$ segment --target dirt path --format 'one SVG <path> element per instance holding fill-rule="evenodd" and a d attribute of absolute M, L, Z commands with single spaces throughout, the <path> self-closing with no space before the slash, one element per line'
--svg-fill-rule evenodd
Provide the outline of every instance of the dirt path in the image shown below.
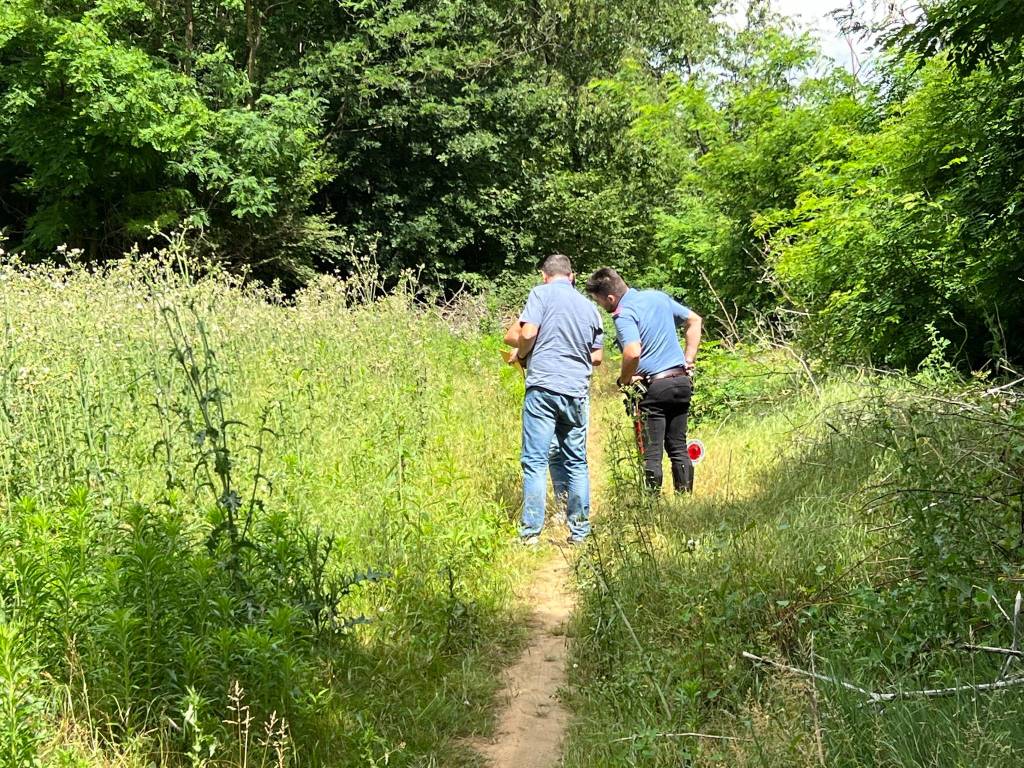
<path fill-rule="evenodd" d="M 567 652 L 565 630 L 574 602 L 569 586 L 570 572 L 566 556 L 556 547 L 544 544 L 549 549 L 529 588 L 527 600 L 533 610 L 527 622 L 529 633 L 527 646 L 519 660 L 505 671 L 505 685 L 496 700 L 500 708 L 494 738 L 478 741 L 472 744 L 492 768 L 551 768 L 562 765 L 562 741 L 571 715 L 558 699 L 558 690 L 565 685 Z"/>
<path fill-rule="evenodd" d="M 529 633 L 526 648 L 517 662 L 505 670 L 503 688 L 495 700 L 499 709 L 493 739 L 476 739 L 470 745 L 484 757 L 489 768 L 557 768 L 563 764 L 563 741 L 571 716 L 558 697 L 558 691 L 566 685 L 567 645 L 566 628 L 574 607 L 575 597 L 571 588 L 571 565 L 575 553 L 563 543 L 567 530 L 549 523 L 542 537 L 546 553 L 527 591 L 526 604 L 531 610 L 527 625 Z M 588 452 L 590 466 L 592 518 L 595 507 L 599 507 L 605 491 L 605 447 L 607 431 L 608 409 L 618 404 L 612 397 L 593 397 Z"/>

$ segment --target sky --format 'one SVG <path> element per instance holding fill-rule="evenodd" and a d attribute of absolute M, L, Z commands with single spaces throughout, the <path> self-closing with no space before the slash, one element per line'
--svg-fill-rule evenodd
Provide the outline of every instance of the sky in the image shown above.
<path fill-rule="evenodd" d="M 772 0 L 772 4 L 776 11 L 797 21 L 799 27 L 813 31 L 820 40 L 822 51 L 850 71 L 851 65 L 851 52 L 849 44 L 842 34 L 837 23 L 828 13 L 832 10 L 849 5 L 850 0 Z M 855 67 L 859 68 L 868 65 L 870 58 L 870 40 L 861 40 L 853 39 Z M 855 0 L 859 18 L 866 20 L 877 17 L 877 11 L 873 9 L 874 4 L 863 0 Z M 741 8 L 729 17 L 730 23 L 738 25 L 743 21 L 745 3 L 741 0 L 737 4 Z"/>

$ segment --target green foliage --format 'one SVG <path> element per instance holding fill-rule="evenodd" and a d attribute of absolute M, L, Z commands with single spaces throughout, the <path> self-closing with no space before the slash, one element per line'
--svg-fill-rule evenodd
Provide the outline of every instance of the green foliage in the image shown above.
<path fill-rule="evenodd" d="M 185 226 L 200 230 L 208 249 L 231 265 L 263 277 L 305 282 L 312 268 L 350 267 L 338 238 L 375 244 L 385 266 L 423 265 L 444 276 L 467 270 L 493 275 L 505 266 L 535 261 L 533 250 L 560 247 L 596 219 L 598 210 L 620 207 L 636 195 L 623 167 L 594 187 L 591 219 L 579 223 L 558 208 L 565 200 L 560 173 L 594 174 L 629 123 L 585 99 L 587 80 L 613 71 L 622 55 L 635 46 L 661 46 L 667 60 L 689 50 L 708 50 L 712 3 L 677 0 L 659 3 L 536 5 L 496 3 L 313 2 L 294 7 L 251 0 L 213 9 L 185 0 L 154 6 L 139 2 L 40 3 L 16 0 L 0 15 L 0 80 L 5 86 L 2 153 L 31 214 L 12 219 L 20 244 L 39 257 L 65 241 L 93 260 L 119 254 L 156 231 Z M 624 254 L 634 245 L 635 214 L 626 213 L 624 226 L 590 235 L 594 250 Z"/>
<path fill-rule="evenodd" d="M 701 344 L 695 385 L 699 395 L 691 415 L 690 423 L 698 427 L 703 424 L 713 425 L 723 422 L 730 414 L 741 410 L 768 409 L 796 391 L 800 387 L 799 379 L 803 374 L 792 369 L 792 360 L 785 359 L 781 353 L 743 347 L 727 349 L 718 341 L 706 341 Z"/>
<path fill-rule="evenodd" d="M 1009 648 L 1014 630 L 1001 611 L 1010 613 L 1024 561 L 1020 524 L 1021 460 L 1020 401 L 983 396 L 973 386 L 951 394 L 948 380 L 937 390 L 904 380 L 869 379 L 825 386 L 822 398 L 785 399 L 769 412 L 734 410 L 728 422 L 699 427 L 708 455 L 696 472 L 696 493 L 692 498 L 645 503 L 628 475 L 618 474 L 597 540 L 577 569 L 584 598 L 574 626 L 574 724 L 566 754 L 567 765 L 621 764 L 678 765 L 681 755 L 701 764 L 729 766 L 843 765 L 1012 765 L 1022 745 L 1017 727 L 1024 700 L 1019 690 L 872 706 L 860 695 L 822 681 L 815 685 L 777 670 L 752 666 L 740 653 L 747 651 L 880 691 L 931 688 L 995 680 L 1004 660 L 962 651 L 965 642 Z M 694 732 L 737 739 L 729 742 L 674 735 Z"/>
<path fill-rule="evenodd" d="M 0 625 L 0 758 L 5 766 L 12 768 L 33 768 L 39 765 L 37 748 L 44 735 L 42 719 L 43 707 L 37 683 L 38 669 L 25 639 L 25 629 L 5 620 Z"/>
<path fill-rule="evenodd" d="M 208 231 L 212 247 L 242 228 L 255 240 L 245 262 L 257 266 L 267 257 L 255 243 L 274 228 L 296 228 L 312 194 L 327 179 L 327 166 L 317 137 L 321 105 L 312 93 L 298 89 L 255 97 L 243 79 L 218 88 L 214 99 L 193 78 L 150 55 L 140 41 L 136 25 L 155 22 L 151 9 L 139 3 L 100 3 L 83 14 L 44 9 L 32 0 L 6 4 L 1 16 L 0 79 L 3 85 L 0 152 L 14 164 L 19 189 L 36 202 L 34 211 L 25 223 L 25 245 L 38 254 L 67 241 L 81 247 L 89 259 L 126 251 L 134 242 L 147 241 L 153 231 L 185 226 Z M 226 51 L 219 47 L 197 61 L 197 73 L 225 81 Z M 296 266 L 274 263 L 278 270 Z"/>
<path fill-rule="evenodd" d="M 864 85 L 821 60 L 811 43 L 758 5 L 748 14 L 748 27 L 724 38 L 713 68 L 662 72 L 627 59 L 613 77 L 592 82 L 594 93 L 632 121 L 619 155 L 634 158 L 632 179 L 649 179 L 631 190 L 629 206 L 605 199 L 610 211 L 602 223 L 624 232 L 621 215 L 632 210 L 638 225 L 621 242 L 641 245 L 638 254 L 609 259 L 631 273 L 633 283 L 659 286 L 680 297 L 729 330 L 768 326 L 795 336 L 810 355 L 913 368 L 929 353 L 932 333 L 950 342 L 947 355 L 963 367 L 1019 357 L 1021 261 L 1016 213 L 1020 195 L 1019 133 L 1014 122 L 1023 82 L 1014 42 L 993 44 L 1001 53 L 997 72 L 975 64 L 959 74 L 937 56 L 916 73 L 913 62 L 882 58 L 880 84 Z M 961 19 L 981 47 L 986 31 Z M 980 4 L 944 3 L 946 9 L 969 5 L 980 15 Z"/>
<path fill-rule="evenodd" d="M 1021 30 L 1011 2 L 931 0 L 904 25 L 872 30 L 883 49 L 865 83 L 823 58 L 808 35 L 760 1 L 750 5 L 738 30 L 719 21 L 723 3 L 706 0 L 538 2 L 311 2 L 298 5 L 246 0 L 215 8 L 184 0 L 162 3 L 13 0 L 0 9 L 0 224 L 29 258 L 52 259 L 55 246 L 69 245 L 60 258 L 98 260 L 157 245 L 173 230 L 186 231 L 198 250 L 241 273 L 295 289 L 323 271 L 352 272 L 356 253 L 372 252 L 392 279 L 408 267 L 445 289 L 457 281 L 495 280 L 504 270 L 522 272 L 552 250 L 569 253 L 581 273 L 610 262 L 636 284 L 667 289 L 734 335 L 766 326 L 822 358 L 913 368 L 928 354 L 932 327 L 961 369 L 1017 360 L 1021 354 L 1020 156 Z"/>
<path fill-rule="evenodd" d="M 0 625 L 3 725 L 17 754 L 39 755 L 41 764 L 102 765 L 118 759 L 126 765 L 365 765 L 367 760 L 456 764 L 466 756 L 449 742 L 454 733 L 483 728 L 496 657 L 519 637 L 508 615 L 514 571 L 511 528 L 514 383 L 471 326 L 455 337 L 441 317 L 416 305 L 405 289 L 386 296 L 374 275 L 347 282 L 323 278 L 285 304 L 279 295 L 254 287 L 243 289 L 221 273 L 190 282 L 161 263 L 121 263 L 101 273 L 0 266 L 0 319 L 7 339 L 0 356 L 0 598 L 8 624 Z M 466 400 L 493 403 L 494 410 L 464 410 Z M 460 693 L 441 703 L 436 691 L 445 685 Z"/>
<path fill-rule="evenodd" d="M 932 0 L 924 4 L 918 17 L 887 33 L 884 37 L 886 44 L 897 49 L 906 56 L 915 57 L 922 63 L 929 58 L 945 52 L 961 73 L 966 74 L 985 64 L 998 67 L 1019 62 L 1024 33 L 1024 21 L 1012 0 Z"/>
<path fill-rule="evenodd" d="M 926 354 L 931 326 L 954 344 L 957 357 L 978 365 L 988 358 L 1017 354 L 1016 330 L 1021 314 L 1019 292 L 1011 287 L 1024 268 L 1019 249 L 1011 242 L 1017 229 L 1011 215 L 1019 191 L 1021 169 L 1009 150 L 1010 135 L 998 133 L 1022 83 L 1020 70 L 999 78 L 984 70 L 961 80 L 936 60 L 923 69 L 921 86 L 892 112 L 876 132 L 847 135 L 835 146 L 833 158 L 805 171 L 804 188 L 791 212 L 763 215 L 758 225 L 765 234 L 773 230 L 771 242 L 777 272 L 790 297 L 814 316 L 808 327 L 808 343 L 835 355 L 870 357 L 895 365 L 913 365 Z"/>

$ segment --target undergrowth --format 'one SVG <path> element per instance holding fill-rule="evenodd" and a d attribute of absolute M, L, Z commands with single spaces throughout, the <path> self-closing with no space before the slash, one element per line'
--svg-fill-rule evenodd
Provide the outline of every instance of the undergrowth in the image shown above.
<path fill-rule="evenodd" d="M 839 681 L 873 692 L 913 691 L 987 683 L 1021 674 L 1021 661 L 964 649 L 967 644 L 1009 648 L 1013 642 L 1013 608 L 1024 564 L 1024 414 L 1017 399 L 1006 392 L 988 396 L 976 384 L 876 376 L 826 383 L 819 395 L 785 396 L 770 409 L 758 408 L 699 425 L 709 456 L 696 472 L 696 493 L 690 498 L 652 500 L 637 492 L 636 457 L 620 413 L 606 412 L 615 474 L 594 546 L 577 565 L 582 598 L 574 629 L 573 723 L 566 765 L 877 766 L 1007 766 L 1019 764 L 1023 743 L 1024 687 L 874 703 Z M 743 651 L 831 679 L 818 680 L 746 659 Z"/>
<path fill-rule="evenodd" d="M 474 760 L 454 737 L 486 729 L 496 664 L 518 639 L 511 596 L 519 554 L 509 548 L 516 483 L 516 379 L 498 365 L 471 322 L 454 332 L 443 314 L 417 304 L 408 289 L 383 294 L 371 273 L 345 282 L 324 277 L 291 299 L 217 275 L 190 278 L 163 262 L 136 259 L 99 272 L 0 265 L 0 753 L 4 766 L 289 766 L 460 765 Z"/>

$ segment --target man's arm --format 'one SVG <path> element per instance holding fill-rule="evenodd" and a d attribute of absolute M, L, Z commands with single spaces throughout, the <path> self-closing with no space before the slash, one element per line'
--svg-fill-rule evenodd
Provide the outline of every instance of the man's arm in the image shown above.
<path fill-rule="evenodd" d="M 523 360 L 528 356 L 534 347 L 539 329 L 539 326 L 528 322 L 522 324 L 520 329 L 518 343 L 518 357 Z"/>
<path fill-rule="evenodd" d="M 622 386 L 630 384 L 638 369 L 642 351 L 639 327 L 634 316 L 628 312 L 620 312 L 615 318 L 615 323 L 619 345 L 622 352 L 622 359 L 618 383 Z"/>
<path fill-rule="evenodd" d="M 594 335 L 592 343 L 590 356 L 593 367 L 599 366 L 603 361 L 604 341 L 604 335 L 603 326 L 599 311 L 595 305 L 591 303 L 592 316 Z"/>
<path fill-rule="evenodd" d="M 622 361 L 618 383 L 622 386 L 630 384 L 638 368 L 642 350 L 640 341 L 634 341 L 624 345 L 622 349 Z"/>
<path fill-rule="evenodd" d="M 511 347 L 518 347 L 521 325 L 518 317 L 515 317 L 507 330 L 503 340 L 505 344 Z"/>
<path fill-rule="evenodd" d="M 702 330 L 702 318 L 696 313 L 690 310 L 685 322 L 685 349 L 684 354 L 686 362 L 688 368 L 693 366 L 698 350 L 700 342 Z"/>
<path fill-rule="evenodd" d="M 525 360 L 532 350 L 535 344 L 540 325 L 545 315 L 543 299 L 539 295 L 538 287 L 534 287 L 530 293 L 519 318 L 520 326 L 517 344 L 517 355 L 520 360 Z"/>

